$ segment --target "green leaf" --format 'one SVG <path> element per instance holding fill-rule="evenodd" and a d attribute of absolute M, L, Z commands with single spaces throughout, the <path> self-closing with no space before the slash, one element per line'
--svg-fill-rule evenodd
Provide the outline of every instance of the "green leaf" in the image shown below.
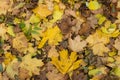
<path fill-rule="evenodd" d="M 34 34 L 38 34 L 40 33 L 34 30 L 32 30 L 31 33 Z"/>
<path fill-rule="evenodd" d="M 19 23 L 19 27 L 22 29 L 26 26 L 24 22 L 20 22 L 22 23 Z"/>

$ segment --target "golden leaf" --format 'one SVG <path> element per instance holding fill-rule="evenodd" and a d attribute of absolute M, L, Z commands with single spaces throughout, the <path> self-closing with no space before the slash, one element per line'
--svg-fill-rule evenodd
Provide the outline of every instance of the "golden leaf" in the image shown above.
<path fill-rule="evenodd" d="M 46 30 L 43 34 L 43 37 L 41 41 L 38 46 L 38 48 L 42 48 L 48 39 L 48 44 L 51 45 L 57 45 L 59 44 L 57 43 L 62 41 L 62 35 L 60 29 L 59 30 L 58 26 L 53 27 L 55 28 L 48 28 L 47 31 Z"/>
<path fill-rule="evenodd" d="M 47 6 L 43 4 L 39 4 L 38 7 L 37 7 L 34 9 L 33 10 L 34 13 L 41 18 L 43 18 L 47 17 L 47 16 L 52 14 L 52 13 L 48 8 Z"/>
<path fill-rule="evenodd" d="M 91 10 L 96 10 L 100 8 L 101 6 L 96 0 L 94 1 L 90 1 L 88 4 L 88 8 Z"/>
<path fill-rule="evenodd" d="M 59 52 L 60 54 L 60 59 L 59 61 L 58 57 L 52 57 L 52 64 L 54 64 L 61 73 L 64 74 L 68 73 L 76 69 L 80 66 L 80 64 L 84 62 L 83 60 L 77 60 L 76 62 L 77 57 L 77 53 L 76 52 L 72 52 L 70 56 L 68 56 L 68 51 L 67 50 L 63 50 Z"/>

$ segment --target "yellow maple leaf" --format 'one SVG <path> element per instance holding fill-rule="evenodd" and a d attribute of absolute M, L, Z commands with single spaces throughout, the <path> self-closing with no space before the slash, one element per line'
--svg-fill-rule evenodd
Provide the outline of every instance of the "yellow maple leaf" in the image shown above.
<path fill-rule="evenodd" d="M 103 33 L 104 33 L 108 36 L 113 37 L 117 37 L 120 33 L 118 29 L 117 28 L 116 24 L 113 23 L 112 25 L 111 21 L 106 21 L 104 25 L 101 29 Z"/>
<path fill-rule="evenodd" d="M 62 41 L 62 35 L 60 29 L 59 30 L 58 26 L 53 27 L 55 28 L 48 28 L 47 31 L 46 30 L 43 34 L 43 37 L 41 41 L 38 46 L 38 48 L 42 48 L 48 39 L 48 44 L 51 45 L 58 45 L 58 42 Z"/>
<path fill-rule="evenodd" d="M 14 59 L 16 58 L 14 54 L 13 56 L 10 52 L 6 52 L 8 53 L 5 53 L 5 57 L 4 64 L 7 65 Z"/>
<path fill-rule="evenodd" d="M 56 22 L 56 21 L 61 19 L 63 14 L 63 10 L 61 10 L 58 4 L 55 4 L 54 7 L 53 15 L 53 19 L 49 21 L 52 23 Z"/>
<path fill-rule="evenodd" d="M 84 62 L 81 58 L 81 60 L 76 60 L 77 58 L 77 53 L 76 52 L 72 52 L 70 56 L 68 56 L 68 51 L 67 50 L 63 50 L 59 52 L 60 54 L 60 59 L 59 61 L 58 57 L 52 57 L 52 64 L 54 64 L 61 73 L 64 74 L 68 73 L 76 69 L 80 66 L 80 64 Z"/>
<path fill-rule="evenodd" d="M 43 64 L 42 60 L 38 60 L 37 58 L 32 58 L 32 55 L 34 54 L 28 54 L 24 56 L 22 60 L 23 60 L 21 64 L 20 63 L 20 67 L 25 69 L 29 71 L 29 75 L 36 74 L 36 75 L 39 74 L 40 69 L 38 68 L 44 65 Z"/>
<path fill-rule="evenodd" d="M 41 18 L 43 18 L 47 17 L 47 16 L 52 14 L 52 11 L 49 10 L 47 6 L 43 4 L 39 4 L 38 7 L 37 7 L 34 9 L 33 10 L 34 13 Z"/>

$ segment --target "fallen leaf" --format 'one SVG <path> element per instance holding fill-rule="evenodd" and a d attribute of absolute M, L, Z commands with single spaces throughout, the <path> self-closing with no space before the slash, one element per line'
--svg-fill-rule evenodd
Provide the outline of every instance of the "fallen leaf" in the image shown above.
<path fill-rule="evenodd" d="M 15 59 L 7 66 L 6 71 L 7 75 L 12 79 L 14 80 L 15 78 L 16 75 L 17 77 L 18 73 L 19 63 L 17 59 Z"/>
<path fill-rule="evenodd" d="M 104 56 L 104 53 L 110 51 L 109 48 L 105 47 L 106 46 L 102 43 L 97 43 L 99 44 L 96 44 L 92 47 L 94 55 L 103 56 Z"/>
<path fill-rule="evenodd" d="M 13 44 L 13 48 L 17 49 L 19 52 L 24 52 L 25 48 L 26 50 L 28 46 L 28 41 L 25 35 L 23 34 L 25 33 L 20 33 L 16 34 L 16 35 L 12 42 Z"/>
<path fill-rule="evenodd" d="M 52 46 L 48 53 L 48 57 L 50 57 L 50 58 L 54 56 L 54 57 L 58 57 L 59 55 L 55 47 L 56 46 Z"/>
<path fill-rule="evenodd" d="M 80 36 L 77 36 L 73 39 L 69 38 L 68 40 L 69 46 L 69 48 L 73 51 L 78 52 L 82 50 L 83 50 L 83 49 L 87 44 L 87 42 L 81 39 Z"/>
<path fill-rule="evenodd" d="M 47 17 L 47 16 L 52 14 L 52 11 L 49 10 L 47 6 L 43 4 L 39 4 L 38 7 L 37 7 L 34 9 L 33 10 L 34 13 L 41 18 L 43 18 Z"/>
<path fill-rule="evenodd" d="M 57 45 L 59 44 L 57 43 L 62 41 L 62 35 L 60 29 L 59 30 L 58 26 L 56 26 L 52 28 L 48 28 L 43 34 L 43 37 L 41 41 L 38 46 L 38 48 L 42 48 L 47 41 L 48 41 L 49 46 L 50 45 L 54 45 L 52 46 Z"/>
<path fill-rule="evenodd" d="M 101 6 L 100 2 L 99 4 L 97 0 L 93 0 L 95 1 L 90 1 L 88 4 L 88 8 L 91 10 L 96 10 L 100 8 Z"/>
<path fill-rule="evenodd" d="M 80 66 L 80 64 L 84 62 L 82 59 L 78 60 L 76 60 L 77 58 L 77 53 L 75 52 L 71 52 L 71 54 L 72 55 L 68 56 L 68 51 L 67 50 L 63 50 L 59 52 L 60 54 L 60 59 L 59 61 L 58 57 L 52 57 L 52 64 L 54 64 L 59 71 L 63 74 L 65 74 L 70 72 L 76 69 Z"/>
<path fill-rule="evenodd" d="M 32 55 L 34 54 L 30 54 L 30 53 L 26 55 L 22 58 L 22 63 L 21 61 L 20 67 L 25 69 L 29 71 L 28 75 L 29 74 L 31 77 L 32 75 L 33 74 L 38 75 L 40 70 L 39 66 L 40 67 L 44 65 L 43 64 L 42 60 L 40 60 L 36 58 L 32 58 Z"/>

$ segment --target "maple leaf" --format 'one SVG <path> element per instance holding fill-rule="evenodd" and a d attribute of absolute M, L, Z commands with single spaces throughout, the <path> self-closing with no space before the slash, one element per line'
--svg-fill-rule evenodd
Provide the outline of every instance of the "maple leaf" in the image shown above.
<path fill-rule="evenodd" d="M 108 36 L 113 37 L 117 37 L 120 33 L 116 26 L 116 24 L 112 24 L 111 21 L 106 21 L 104 25 L 101 29 L 103 33 L 104 33 Z"/>
<path fill-rule="evenodd" d="M 43 64 L 42 60 L 38 60 L 37 58 L 32 58 L 32 55 L 34 54 L 28 54 L 24 56 L 20 65 L 20 67 L 25 69 L 29 71 L 29 75 L 32 76 L 32 74 L 38 75 L 40 70 L 39 67 L 43 66 Z"/>
<path fill-rule="evenodd" d="M 108 52 L 109 50 L 106 46 L 105 48 L 105 44 L 109 43 L 109 37 L 105 35 L 99 30 L 97 30 L 94 34 L 90 35 L 86 40 L 89 44 L 91 48 L 92 47 L 94 55 L 95 54 L 96 55 L 103 56 L 104 51 L 105 52 Z"/>
<path fill-rule="evenodd" d="M 49 21 L 52 23 L 56 22 L 56 21 L 61 19 L 63 14 L 63 10 L 61 10 L 58 4 L 55 4 L 54 7 L 53 15 L 53 19 Z"/>
<path fill-rule="evenodd" d="M 46 30 L 43 34 L 43 37 L 41 41 L 38 46 L 38 48 L 42 48 L 48 39 L 48 44 L 51 45 L 57 45 L 59 44 L 57 43 L 62 41 L 62 35 L 60 29 L 59 30 L 58 26 L 53 27 L 55 28 L 48 28 L 47 31 Z"/>
<path fill-rule="evenodd" d="M 57 57 L 59 56 L 59 55 L 55 47 L 56 46 L 52 46 L 48 53 L 48 57 L 54 57 L 52 56 Z"/>
<path fill-rule="evenodd" d="M 61 73 L 64 74 L 68 73 L 76 69 L 80 66 L 80 64 L 84 62 L 81 58 L 81 60 L 76 60 L 77 58 L 77 53 L 76 52 L 72 52 L 70 56 L 68 56 L 68 51 L 67 50 L 63 50 L 59 52 L 60 54 L 60 59 L 59 61 L 58 57 L 52 57 L 52 64 L 54 64 Z"/>
<path fill-rule="evenodd" d="M 7 75 L 13 80 L 14 80 L 16 75 L 18 75 L 18 73 L 19 63 L 17 59 L 15 59 L 7 66 L 6 71 Z"/>
<path fill-rule="evenodd" d="M 7 10 L 8 11 L 12 4 L 12 0 L 0 0 L 0 14 L 6 14 Z"/>
<path fill-rule="evenodd" d="M 49 10 L 47 6 L 43 4 L 39 4 L 38 7 L 37 7 L 34 9 L 33 10 L 34 13 L 41 18 L 43 18 L 47 17 L 47 16 L 52 14 L 52 11 Z"/>
<path fill-rule="evenodd" d="M 115 41 L 115 44 L 113 45 L 118 51 L 118 55 L 120 55 L 120 39 L 118 37 Z"/>
<path fill-rule="evenodd" d="M 14 48 L 21 52 L 24 52 L 25 49 L 27 49 L 28 45 L 27 41 L 28 43 L 28 41 L 25 35 L 23 34 L 25 33 L 18 33 L 15 38 L 14 38 L 12 42 L 13 42 L 13 48 Z"/>
<path fill-rule="evenodd" d="M 116 19 L 115 23 L 120 23 L 120 12 L 118 12 L 117 17 L 117 21 Z M 120 4 L 120 1 L 119 2 Z"/>
<path fill-rule="evenodd" d="M 47 64 L 47 69 L 48 71 L 46 75 L 46 76 L 48 79 L 49 80 L 64 80 L 64 75 L 60 73 L 59 72 L 55 67 L 56 66 L 54 66 L 50 63 Z"/>
<path fill-rule="evenodd" d="M 6 29 L 4 22 L 3 24 L 0 24 L 0 38 L 1 36 L 4 40 L 5 39 L 5 35 L 7 31 L 7 27 Z"/>
<path fill-rule="evenodd" d="M 30 78 L 30 77 L 29 73 L 28 75 L 29 71 L 23 68 L 20 68 L 19 71 L 19 76 L 20 80 L 24 80 L 28 78 Z"/>
<path fill-rule="evenodd" d="M 102 53 L 110 51 L 109 48 L 105 47 L 106 46 L 102 43 L 97 43 L 99 44 L 95 44 L 92 48 L 93 49 L 93 53 L 96 55 L 103 56 L 105 55 Z"/>
<path fill-rule="evenodd" d="M 109 37 L 105 35 L 99 30 L 98 30 L 93 34 L 88 36 L 86 40 L 90 45 L 91 46 L 96 45 L 94 44 L 101 43 L 105 44 L 109 43 Z"/>
<path fill-rule="evenodd" d="M 81 39 L 80 36 L 76 36 L 74 40 L 73 41 L 70 37 L 68 40 L 69 45 L 70 49 L 76 52 L 78 52 L 82 50 L 84 50 L 82 49 L 86 46 L 87 42 Z"/>
<path fill-rule="evenodd" d="M 8 53 L 5 53 L 5 57 L 4 64 L 7 65 L 13 60 L 16 58 L 14 54 L 13 56 L 10 52 L 6 52 Z"/>

